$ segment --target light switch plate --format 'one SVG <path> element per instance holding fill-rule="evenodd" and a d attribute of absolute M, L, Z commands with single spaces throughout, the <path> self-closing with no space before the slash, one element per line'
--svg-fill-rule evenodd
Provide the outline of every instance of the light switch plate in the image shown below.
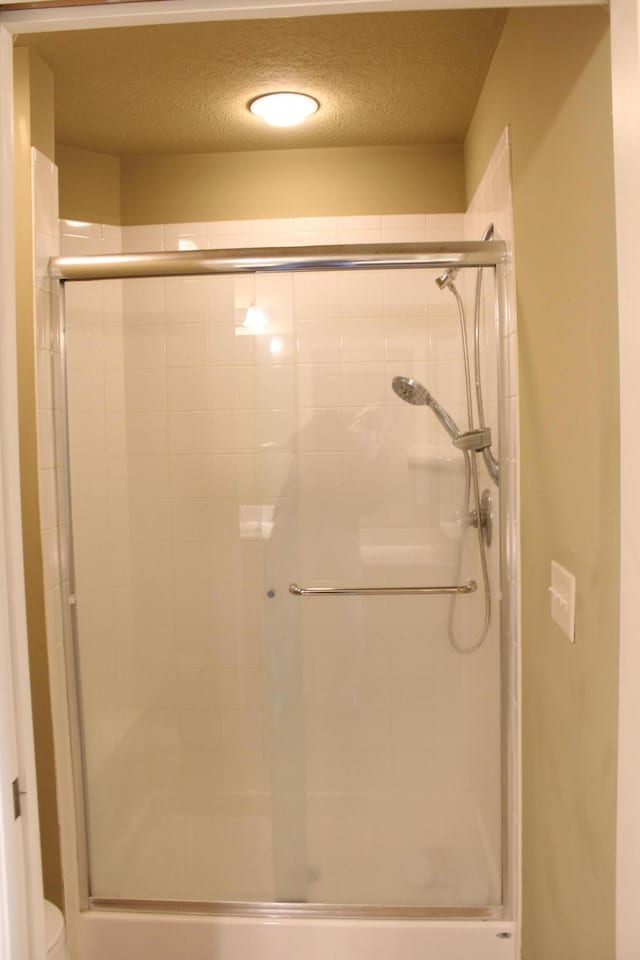
<path fill-rule="evenodd" d="M 573 575 L 556 562 L 552 560 L 551 567 L 551 584 L 549 588 L 552 618 L 571 641 L 575 643 L 575 599 L 576 581 Z"/>

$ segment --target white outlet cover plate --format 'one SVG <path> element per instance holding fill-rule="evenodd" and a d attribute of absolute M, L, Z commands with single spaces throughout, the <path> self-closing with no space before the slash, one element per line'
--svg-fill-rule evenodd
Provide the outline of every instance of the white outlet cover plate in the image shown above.
<path fill-rule="evenodd" d="M 551 561 L 551 584 L 549 588 L 552 618 L 571 641 L 575 643 L 575 603 L 576 581 L 574 576 L 557 562 Z"/>

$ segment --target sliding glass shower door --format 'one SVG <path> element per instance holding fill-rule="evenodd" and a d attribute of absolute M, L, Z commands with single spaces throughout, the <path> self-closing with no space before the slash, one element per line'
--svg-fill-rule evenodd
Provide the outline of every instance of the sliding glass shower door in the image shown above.
<path fill-rule="evenodd" d="M 436 286 L 432 269 L 85 282 L 65 284 L 70 466 L 77 628 L 91 895 L 94 899 L 325 904 L 372 907 L 489 909 L 501 903 L 502 813 L 499 491 L 480 464 L 480 486 L 491 490 L 494 539 L 487 553 L 493 605 L 488 636 L 474 652 L 485 611 L 477 534 L 465 502 L 465 458 L 427 407 L 404 404 L 390 387 L 394 375 L 423 382 L 456 423 L 466 430 L 467 407 L 459 319 L 454 298 Z M 487 419 L 498 441 L 498 343 L 494 310 L 488 306 L 481 336 Z M 439 595 L 343 595 L 304 593 L 315 588 L 462 586 L 474 579 L 476 592 Z"/>

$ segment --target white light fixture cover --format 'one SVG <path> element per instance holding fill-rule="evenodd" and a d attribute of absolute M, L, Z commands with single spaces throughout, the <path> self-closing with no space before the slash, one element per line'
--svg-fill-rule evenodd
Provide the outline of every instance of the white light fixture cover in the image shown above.
<path fill-rule="evenodd" d="M 269 125 L 281 127 L 293 126 L 300 124 L 309 116 L 316 112 L 320 105 L 316 99 L 305 94 L 290 92 L 278 92 L 257 97 L 249 103 L 249 110 L 255 115 L 259 116 Z"/>

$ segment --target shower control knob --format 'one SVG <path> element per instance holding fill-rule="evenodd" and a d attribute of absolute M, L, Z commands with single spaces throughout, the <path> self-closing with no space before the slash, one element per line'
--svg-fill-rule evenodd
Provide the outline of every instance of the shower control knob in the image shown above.
<path fill-rule="evenodd" d="M 489 490 L 485 489 L 482 494 L 480 504 L 480 524 L 487 547 L 490 547 L 492 542 L 493 522 L 493 508 L 492 499 Z M 478 528 L 478 514 L 476 510 L 472 510 L 469 515 L 468 526 Z"/>

